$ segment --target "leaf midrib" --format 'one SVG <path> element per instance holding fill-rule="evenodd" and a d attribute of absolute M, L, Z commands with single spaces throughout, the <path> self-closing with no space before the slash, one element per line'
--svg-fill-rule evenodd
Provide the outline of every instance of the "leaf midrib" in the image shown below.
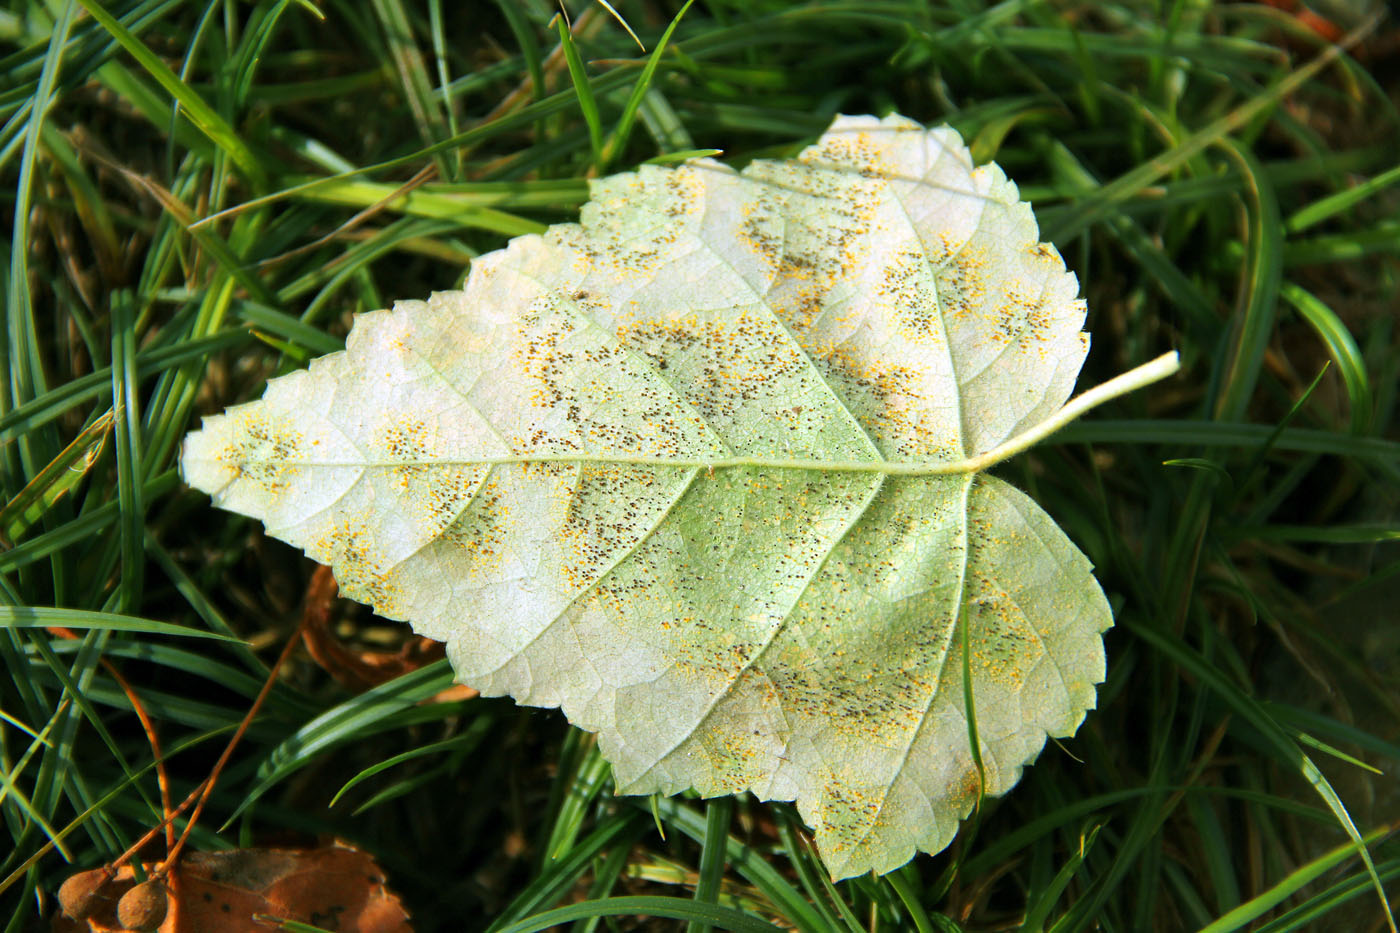
<path fill-rule="evenodd" d="M 518 464 L 525 465 L 550 463 L 572 465 L 614 464 L 624 466 L 648 466 L 660 468 L 702 469 L 710 472 L 731 469 L 764 469 L 827 473 L 866 473 L 905 476 L 958 475 L 982 471 L 989 466 L 986 455 L 954 461 L 914 462 L 747 457 L 707 458 L 675 458 L 568 453 L 564 454 L 526 454 L 491 457 L 445 458 L 367 459 L 344 460 L 278 457 L 260 461 L 240 461 L 241 464 L 255 463 L 274 464 L 289 467 L 354 467 L 367 469 L 380 468 L 487 466 Z"/>

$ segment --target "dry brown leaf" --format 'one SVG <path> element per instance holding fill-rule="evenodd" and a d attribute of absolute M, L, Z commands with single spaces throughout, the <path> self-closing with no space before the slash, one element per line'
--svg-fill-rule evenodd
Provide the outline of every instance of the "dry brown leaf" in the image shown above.
<path fill-rule="evenodd" d="M 352 691 L 361 692 L 416 670 L 445 656 L 443 644 L 421 636 L 410 639 L 396 651 L 350 650 L 333 633 L 331 623 L 331 610 L 338 593 L 338 586 L 329 566 L 321 565 L 314 572 L 307 589 L 302 628 L 303 643 L 314 661 L 339 683 Z M 473 698 L 480 694 L 475 689 L 457 684 L 433 697 L 433 702 L 448 702 Z"/>
<path fill-rule="evenodd" d="M 119 869 L 103 884 L 103 869 L 80 873 L 65 883 L 59 898 L 66 909 L 81 905 L 86 920 L 77 919 L 61 910 L 53 916 L 52 933 L 124 933 L 133 928 L 120 925 L 118 903 L 122 904 L 121 916 L 129 920 L 156 917 L 165 906 L 164 918 L 153 928 L 161 933 L 235 933 L 276 929 L 276 920 L 294 920 L 339 933 L 411 933 L 408 915 L 397 896 L 386 888 L 383 873 L 369 855 L 340 841 L 314 848 L 258 848 L 186 853 L 164 886 L 167 903 L 159 904 L 160 881 L 138 885 L 130 865 Z"/>

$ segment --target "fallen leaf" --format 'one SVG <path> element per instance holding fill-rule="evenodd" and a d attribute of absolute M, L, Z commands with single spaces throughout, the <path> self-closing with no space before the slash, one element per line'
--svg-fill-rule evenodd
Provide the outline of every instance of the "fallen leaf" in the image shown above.
<path fill-rule="evenodd" d="M 333 568 L 342 592 L 443 642 L 462 683 L 533 706 L 560 706 L 575 725 L 596 732 L 620 793 L 752 793 L 796 802 L 833 877 L 898 868 L 917 850 L 941 850 L 982 794 L 1007 792 L 1050 736 L 1072 735 L 1094 702 L 1111 614 L 1088 561 L 1038 505 L 984 470 L 1033 444 L 1093 405 L 1176 370 L 1172 354 L 1067 402 L 1089 344 L 1077 282 L 999 167 L 974 165 L 957 132 L 895 117 L 842 117 L 795 161 L 755 161 L 740 173 L 707 159 L 597 180 L 578 224 L 561 224 L 474 261 L 465 289 L 359 316 L 344 349 L 270 383 L 263 399 L 210 418 L 184 442 L 185 479 Z"/>
<path fill-rule="evenodd" d="M 160 916 L 159 933 L 236 933 L 276 929 L 276 920 L 298 921 L 339 933 L 412 933 L 407 914 L 397 896 L 386 888 L 383 874 L 369 854 L 338 841 L 315 848 L 255 848 L 208 852 L 186 852 L 169 879 L 138 885 L 132 866 L 124 866 L 103 882 L 104 869 L 79 873 L 63 885 L 60 896 L 61 910 L 53 916 L 52 933 L 123 933 L 136 927 L 123 926 L 118 915 L 127 920 Z M 67 910 L 80 905 L 81 918 L 70 915 Z"/>
<path fill-rule="evenodd" d="M 302 635 L 306 649 L 316 663 L 344 687 L 353 691 L 362 692 L 441 659 L 445 655 L 441 642 L 421 637 L 408 639 L 399 649 L 393 651 L 375 650 L 352 651 L 345 646 L 332 630 L 331 614 L 338 588 L 330 568 L 323 565 L 316 569 L 308 586 L 302 626 Z M 450 699 L 466 699 L 476 694 L 453 690 Z"/>

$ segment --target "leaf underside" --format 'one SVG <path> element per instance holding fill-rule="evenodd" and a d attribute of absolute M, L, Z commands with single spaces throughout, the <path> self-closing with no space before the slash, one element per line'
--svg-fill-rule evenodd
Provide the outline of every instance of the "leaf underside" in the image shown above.
<path fill-rule="evenodd" d="M 736 793 L 796 801 L 834 878 L 890 869 L 947 845 L 980 792 L 1005 793 L 1046 740 L 1076 730 L 1105 673 L 1101 636 L 1112 616 L 1086 559 L 1032 500 L 982 472 L 918 473 L 966 460 L 1049 418 L 1066 402 L 1088 347 L 1077 284 L 996 165 L 974 168 L 960 137 L 947 127 L 927 131 L 904 118 L 842 117 L 795 161 L 753 163 L 740 174 L 707 159 L 595 181 L 580 221 L 521 238 L 475 262 L 465 288 L 360 316 L 344 350 L 270 383 L 263 399 L 210 418 L 186 440 L 182 464 L 187 481 L 333 568 L 342 592 L 445 643 L 461 682 L 535 706 L 560 706 L 574 724 L 596 733 L 622 793 Z M 983 775 L 972 756 L 964 679 L 970 675 Z"/>

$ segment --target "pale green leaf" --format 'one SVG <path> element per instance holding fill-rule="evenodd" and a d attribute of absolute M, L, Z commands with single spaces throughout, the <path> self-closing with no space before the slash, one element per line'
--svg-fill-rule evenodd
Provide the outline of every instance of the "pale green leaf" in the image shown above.
<path fill-rule="evenodd" d="M 958 134 L 897 118 L 842 117 L 794 162 L 757 161 L 740 173 L 707 159 L 597 180 L 580 222 L 521 237 L 475 262 L 465 288 L 359 317 L 344 350 L 270 383 L 263 399 L 209 419 L 187 439 L 182 463 L 187 481 L 333 568 L 344 593 L 443 642 L 462 682 L 534 706 L 561 706 L 573 723 L 596 733 L 622 793 L 739 793 L 797 802 L 834 877 L 891 869 L 948 843 L 980 792 L 1005 793 L 1050 736 L 1070 736 L 1094 704 L 1110 610 L 1085 558 L 1033 501 L 981 470 L 1034 442 L 1092 404 L 1173 371 L 1172 356 L 1066 403 L 1088 346 L 1077 284 L 996 165 L 975 168 Z"/>

